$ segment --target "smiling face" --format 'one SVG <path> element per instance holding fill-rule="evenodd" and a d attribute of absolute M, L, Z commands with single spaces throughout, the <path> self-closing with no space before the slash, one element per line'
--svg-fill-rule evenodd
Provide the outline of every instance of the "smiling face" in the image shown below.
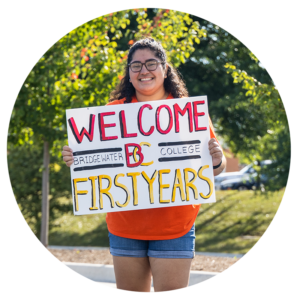
<path fill-rule="evenodd" d="M 165 69 L 162 64 L 158 64 L 157 69 L 153 71 L 148 71 L 143 64 L 141 71 L 136 73 L 129 69 L 130 80 L 136 91 L 136 96 L 139 101 L 146 101 L 163 99 L 166 93 L 163 85 L 168 66 L 165 63 Z M 161 60 L 156 57 L 153 51 L 149 49 L 139 49 L 134 52 L 132 60 L 130 63 L 135 62 L 139 62 L 144 63 L 149 60 L 154 59 L 161 62 Z"/>

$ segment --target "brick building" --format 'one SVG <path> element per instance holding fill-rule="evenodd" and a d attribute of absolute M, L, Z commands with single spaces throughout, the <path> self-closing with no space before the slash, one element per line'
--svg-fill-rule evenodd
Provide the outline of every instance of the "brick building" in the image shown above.
<path fill-rule="evenodd" d="M 223 171 L 226 172 L 233 172 L 238 171 L 240 170 L 239 163 L 239 159 L 234 156 L 232 152 L 228 149 L 223 149 L 223 151 L 227 161 L 227 165 L 225 170 Z"/>

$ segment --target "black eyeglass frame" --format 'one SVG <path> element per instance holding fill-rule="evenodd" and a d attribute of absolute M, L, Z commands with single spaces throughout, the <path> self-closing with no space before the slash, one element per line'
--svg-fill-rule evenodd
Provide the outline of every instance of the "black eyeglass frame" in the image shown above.
<path fill-rule="evenodd" d="M 162 65 L 166 63 L 167 62 L 162 62 L 155 59 L 151 59 L 149 60 L 148 60 L 144 63 L 139 62 L 141 61 L 135 61 L 129 64 L 128 65 L 130 69 L 133 73 L 138 73 L 142 70 L 143 66 L 144 64 L 145 66 L 145 67 L 148 71 L 152 72 L 150 71 L 155 71 L 157 68 L 159 64 L 163 64 Z M 151 61 L 155 61 L 157 64 L 155 69 L 153 70 L 149 70 L 146 65 L 149 61 L 150 63 Z M 131 68 L 131 64 L 135 64 L 133 63 L 140 63 L 141 65 L 141 69 L 138 71 L 133 71 Z"/>

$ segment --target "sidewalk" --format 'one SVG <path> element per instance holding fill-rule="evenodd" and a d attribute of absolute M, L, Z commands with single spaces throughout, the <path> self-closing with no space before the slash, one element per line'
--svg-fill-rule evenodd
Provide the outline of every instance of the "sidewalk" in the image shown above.
<path fill-rule="evenodd" d="M 103 283 L 112 287 L 115 288 L 115 278 L 114 269 L 112 265 L 97 264 L 77 263 L 65 262 L 64 264 L 70 268 L 74 271 L 87 278 L 100 283 Z M 216 272 L 191 271 L 190 274 L 189 286 L 199 283 L 208 279 L 220 273 Z"/>
<path fill-rule="evenodd" d="M 73 262 L 67 261 L 68 257 L 61 261 L 68 267 L 79 274 L 89 279 L 109 286 L 116 289 L 114 269 L 112 264 L 108 264 L 83 263 Z M 189 286 L 202 282 L 220 273 L 220 271 L 216 272 L 200 271 L 191 270 L 190 275 Z M 50 249 L 57 250 L 67 250 L 72 251 L 76 250 L 75 252 L 79 251 L 90 250 L 109 250 L 109 247 L 93 247 L 71 246 L 58 246 L 52 245 L 47 247 Z M 243 254 L 220 253 L 208 252 L 195 252 L 195 255 L 204 256 L 224 258 L 240 258 L 244 256 Z"/>

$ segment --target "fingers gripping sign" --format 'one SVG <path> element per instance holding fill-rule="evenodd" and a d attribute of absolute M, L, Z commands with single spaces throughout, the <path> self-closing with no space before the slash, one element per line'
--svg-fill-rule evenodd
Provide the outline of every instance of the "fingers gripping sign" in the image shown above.
<path fill-rule="evenodd" d="M 67 146 L 64 146 L 63 149 L 64 150 L 60 153 L 62 153 L 63 159 L 67 166 L 70 167 L 74 161 L 73 152 L 71 148 Z"/>
<path fill-rule="evenodd" d="M 222 161 L 223 154 L 222 150 L 220 146 L 216 140 L 217 139 L 214 138 L 210 139 L 208 144 L 209 148 L 210 156 L 211 154 L 212 158 L 213 166 L 215 166 L 219 165 Z"/>

